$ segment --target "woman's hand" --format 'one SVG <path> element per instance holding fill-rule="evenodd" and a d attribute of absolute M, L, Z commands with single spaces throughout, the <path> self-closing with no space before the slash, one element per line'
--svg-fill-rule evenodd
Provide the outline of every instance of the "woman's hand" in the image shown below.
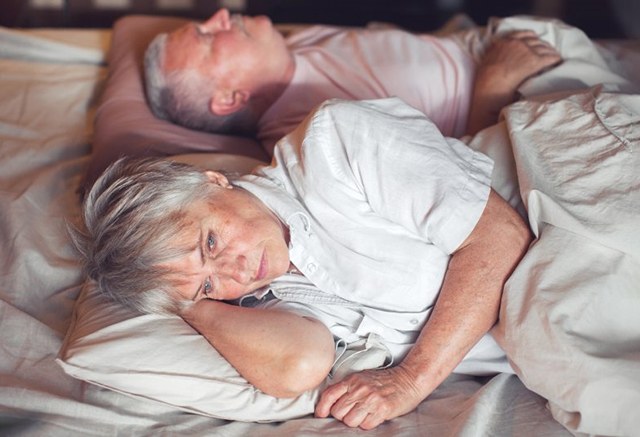
<path fill-rule="evenodd" d="M 526 251 L 531 240 L 529 228 L 518 214 L 492 189 L 483 213 L 472 232 L 452 255 L 440 293 L 433 309 L 414 346 L 399 365 L 391 369 L 368 371 L 354 374 L 326 389 L 321 396 L 315 412 L 317 417 L 326 417 L 330 415 L 350 426 L 371 429 L 385 421 L 410 412 L 424 399 L 432 393 L 455 368 L 469 351 L 496 322 L 504 283 Z"/>
<path fill-rule="evenodd" d="M 316 417 L 324 418 L 330 415 L 351 427 L 359 427 L 363 429 L 373 429 L 385 421 L 409 413 L 428 395 L 419 392 L 414 375 L 401 365 L 383 370 L 371 370 L 352 374 L 341 381 L 325 389 L 321 396 L 315 412 Z"/>

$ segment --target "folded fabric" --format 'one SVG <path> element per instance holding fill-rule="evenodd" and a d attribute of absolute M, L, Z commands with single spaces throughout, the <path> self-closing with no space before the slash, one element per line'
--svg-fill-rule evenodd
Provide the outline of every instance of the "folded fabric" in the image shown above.
<path fill-rule="evenodd" d="M 603 435 L 635 435 L 640 427 L 637 409 L 640 404 L 640 317 L 640 181 L 638 177 L 640 137 L 640 95 L 610 94 L 594 88 L 563 99 L 537 102 L 519 102 L 505 110 L 505 118 L 512 141 L 522 196 L 532 228 L 537 238 L 506 284 L 501 309 L 500 320 L 494 335 L 509 357 L 514 368 L 526 386 L 547 399 L 554 417 L 573 432 Z"/>
<path fill-rule="evenodd" d="M 554 93 L 570 94 L 575 91 L 602 85 L 606 91 L 632 93 L 640 92 L 640 83 L 633 82 L 633 72 L 629 72 L 623 63 L 616 61 L 602 44 L 592 40 L 580 29 L 569 25 L 557 19 L 529 16 L 515 16 L 502 18 L 491 18 L 485 27 L 470 28 L 457 34 L 461 44 L 468 49 L 478 63 L 490 43 L 497 36 L 518 30 L 531 30 L 558 51 L 563 60 L 561 64 L 537 76 L 531 78 L 523 83 L 518 91 L 527 98 Z"/>

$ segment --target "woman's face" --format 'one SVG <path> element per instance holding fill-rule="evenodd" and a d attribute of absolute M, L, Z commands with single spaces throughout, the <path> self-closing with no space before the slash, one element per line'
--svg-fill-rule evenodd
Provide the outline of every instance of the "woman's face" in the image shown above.
<path fill-rule="evenodd" d="M 173 281 L 181 298 L 196 301 L 207 298 L 218 300 L 236 299 L 266 285 L 285 273 L 289 267 L 288 236 L 287 229 L 280 221 L 259 199 L 243 189 L 218 186 L 209 200 L 195 203 L 188 209 L 184 229 L 176 238 L 176 243 L 190 248 L 189 253 L 184 257 L 171 262 L 166 265 L 179 276 Z"/>

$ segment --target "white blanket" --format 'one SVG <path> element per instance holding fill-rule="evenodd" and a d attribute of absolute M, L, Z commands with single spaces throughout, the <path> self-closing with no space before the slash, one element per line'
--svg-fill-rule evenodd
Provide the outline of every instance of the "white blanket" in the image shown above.
<path fill-rule="evenodd" d="M 640 430 L 640 316 L 640 136 L 640 95 L 608 94 L 597 88 L 556 101 L 522 102 L 512 105 L 506 112 L 505 117 L 515 156 L 522 195 L 527 208 L 529 220 L 537 238 L 505 287 L 497 337 L 524 383 L 530 388 L 548 399 L 553 415 L 570 429 L 591 434 L 614 435 L 636 435 Z"/>

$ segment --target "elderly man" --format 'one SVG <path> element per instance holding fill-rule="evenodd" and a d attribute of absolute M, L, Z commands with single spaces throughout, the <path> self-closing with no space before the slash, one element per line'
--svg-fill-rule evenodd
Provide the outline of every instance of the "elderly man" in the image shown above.
<path fill-rule="evenodd" d="M 147 95 L 155 115 L 188 127 L 220 133 L 255 133 L 267 150 L 272 151 L 275 142 L 295 128 L 312 109 L 329 98 L 352 100 L 398 97 L 428 116 L 446 136 L 458 137 L 466 133 L 473 133 L 495 122 L 500 109 L 515 99 L 515 90 L 524 80 L 561 61 L 558 52 L 529 31 L 517 31 L 495 40 L 478 66 L 453 38 L 418 35 L 395 29 L 366 30 L 316 26 L 294 34 L 285 39 L 265 16 L 251 17 L 231 14 L 223 8 L 205 22 L 188 24 L 171 33 L 158 35 L 148 48 L 145 60 Z"/>

